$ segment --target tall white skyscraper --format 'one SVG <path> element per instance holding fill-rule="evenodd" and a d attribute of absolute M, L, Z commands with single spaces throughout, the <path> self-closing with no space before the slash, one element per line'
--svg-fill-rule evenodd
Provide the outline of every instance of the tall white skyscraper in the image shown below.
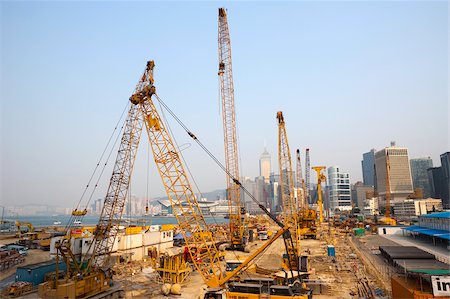
<path fill-rule="evenodd" d="M 337 209 L 343 211 L 347 211 L 352 209 L 351 196 L 351 189 L 349 175 L 350 174 L 341 172 L 339 166 L 333 166 L 328 168 L 328 188 L 330 204 L 330 209 L 332 213 Z"/>
<path fill-rule="evenodd" d="M 266 148 L 264 148 L 264 152 L 261 154 L 259 162 L 260 170 L 260 176 L 263 176 L 264 178 L 265 183 L 269 183 L 270 182 L 271 164 L 271 155 L 268 153 Z"/>

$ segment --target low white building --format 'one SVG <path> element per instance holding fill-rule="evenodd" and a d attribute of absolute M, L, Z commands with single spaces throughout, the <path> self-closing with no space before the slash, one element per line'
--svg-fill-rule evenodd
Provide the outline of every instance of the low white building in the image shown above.
<path fill-rule="evenodd" d="M 131 227 L 120 229 L 116 237 L 112 250 L 111 255 L 117 257 L 121 256 L 129 260 L 141 260 L 146 256 L 154 249 L 159 253 L 164 253 L 168 248 L 173 247 L 173 230 L 162 230 L 160 225 L 155 225 L 148 227 Z M 93 238 L 93 228 L 91 227 L 85 229 L 83 235 L 75 233 L 71 239 L 71 250 L 76 255 L 91 255 L 93 251 L 93 246 L 91 246 Z M 61 241 L 63 237 L 56 237 L 51 239 L 50 252 L 50 258 L 56 258 L 57 251 L 55 245 L 59 241 Z M 91 233 L 86 233 L 87 230 Z"/>
<path fill-rule="evenodd" d="M 442 199 L 437 199 L 429 198 L 427 199 L 406 199 L 400 202 L 398 202 L 393 205 L 394 211 L 394 215 L 397 217 L 415 217 L 433 212 L 442 211 Z"/>

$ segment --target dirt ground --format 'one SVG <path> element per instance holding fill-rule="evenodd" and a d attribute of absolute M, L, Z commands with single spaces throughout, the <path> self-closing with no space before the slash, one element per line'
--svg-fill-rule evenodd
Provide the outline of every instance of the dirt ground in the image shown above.
<path fill-rule="evenodd" d="M 378 282 L 366 269 L 366 267 L 359 258 L 356 252 L 357 248 L 352 247 L 349 236 L 336 232 L 329 233 L 325 227 L 320 240 L 301 240 L 301 255 L 309 255 L 310 280 L 320 281 L 322 285 L 322 294 L 314 294 L 314 298 L 326 299 L 337 298 L 357 298 L 357 286 L 363 278 L 367 280 L 372 289 L 383 289 L 383 285 Z M 193 272 L 182 285 L 182 296 L 176 295 L 162 296 L 161 291 L 162 282 L 158 282 L 157 274 L 153 273 L 139 273 L 125 280 L 126 290 L 126 298 L 140 298 L 144 297 L 161 299 L 166 298 L 203 298 L 206 287 L 201 277 L 197 272 Z M 280 237 L 260 257 L 256 258 L 254 264 L 268 270 L 276 270 L 281 268 L 281 257 L 285 250 L 283 241 Z M 239 259 L 245 259 L 250 253 L 226 251 L 226 260 Z M 327 257 L 327 244 L 334 244 L 336 248 L 336 258 Z M 250 245 L 252 253 L 262 245 L 263 241 L 257 240 Z M 255 268 L 250 267 L 248 272 L 253 273 Z M 366 242 L 372 241 L 369 237 Z M 373 240 L 374 245 L 378 240 Z M 277 227 L 273 227 L 274 232 Z"/>

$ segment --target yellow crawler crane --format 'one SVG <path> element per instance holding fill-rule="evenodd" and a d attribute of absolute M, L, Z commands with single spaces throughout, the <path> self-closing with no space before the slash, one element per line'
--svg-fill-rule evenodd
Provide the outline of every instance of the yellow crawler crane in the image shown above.
<path fill-rule="evenodd" d="M 57 266 L 60 255 L 68 265 L 65 279 L 58 279 L 58 269 L 56 269 L 55 279 L 39 285 L 38 295 L 42 298 L 66 298 L 70 299 L 124 297 L 123 291 L 113 285 L 109 255 L 116 238 L 132 173 L 136 155 L 143 127 L 145 126 L 150 142 L 155 162 L 172 206 L 191 258 L 194 265 L 211 291 L 205 295 L 209 298 L 260 298 L 260 291 L 241 289 L 239 285 L 226 284 L 244 269 L 278 237 L 283 236 L 286 248 L 292 248 L 292 241 L 288 228 L 271 215 L 264 206 L 260 206 L 281 228 L 274 237 L 266 243 L 231 273 L 225 274 L 223 266 L 220 261 L 220 253 L 213 236 L 208 228 L 183 166 L 179 152 L 154 105 L 152 97 L 156 98 L 164 105 L 157 95 L 153 77 L 154 62 L 150 60 L 133 94 L 130 98 L 131 103 L 116 161 L 101 215 L 94 234 L 92 255 L 78 256 L 72 252 L 69 240 L 65 239 L 58 244 Z M 299 281 L 281 286 L 271 285 L 276 298 L 306 299 L 312 293 L 303 287 Z M 193 133 L 188 133 L 194 140 L 198 140 Z M 242 186 L 237 178 L 233 178 L 237 185 Z M 279 294 L 288 294 L 280 297 Z"/>
<path fill-rule="evenodd" d="M 229 207 L 230 231 L 230 245 L 231 249 L 244 251 L 248 241 L 248 226 L 245 208 L 241 202 L 240 186 L 233 181 L 232 177 L 240 178 L 239 171 L 238 145 L 237 141 L 236 122 L 236 117 L 234 99 L 234 88 L 232 72 L 231 45 L 226 10 L 223 8 L 219 8 L 218 25 L 218 43 L 219 65 L 220 95 L 222 102 L 222 111 L 224 138 L 224 147 L 226 167 L 227 173 L 232 174 L 226 176 L 227 182 L 227 196 Z"/>
<path fill-rule="evenodd" d="M 272 239 L 265 243 L 262 247 L 252 254 L 238 267 L 233 272 L 225 273 L 223 265 L 220 261 L 220 254 L 214 236 L 210 232 L 193 191 L 182 163 L 182 158 L 156 108 L 153 101 L 152 97 L 156 98 L 163 106 L 167 108 L 157 95 L 155 88 L 152 84 L 143 88 L 142 92 L 135 93 L 131 98 L 132 102 L 138 105 L 144 119 L 154 159 L 164 186 L 185 241 L 193 264 L 209 288 L 204 298 L 224 299 L 229 298 L 260 298 L 261 290 L 254 290 L 249 287 L 254 284 L 244 283 L 244 285 L 230 281 L 250 265 L 252 261 L 280 236 L 283 236 L 286 248 L 293 248 L 292 239 L 289 232 L 289 227 L 277 220 L 263 205 L 259 204 L 260 208 L 279 225 L 280 229 Z M 300 282 L 296 282 L 280 286 L 272 285 L 274 294 L 286 294 L 278 298 L 287 298 L 306 299 L 311 293 Z M 190 137 L 199 143 L 197 137 L 184 126 Z M 238 179 L 233 177 L 233 181 L 242 188 Z M 288 260 L 299 259 L 296 255 Z M 291 272 L 293 277 L 293 271 L 290 267 Z"/>
<path fill-rule="evenodd" d="M 280 110 L 276 115 L 278 123 L 278 157 L 280 178 L 281 194 L 283 213 L 282 213 L 285 224 L 289 225 L 293 241 L 293 247 L 288 249 L 296 253 L 289 256 L 296 256 L 297 260 L 291 260 L 290 262 L 292 269 L 299 270 L 299 262 L 298 257 L 300 254 L 300 245 L 299 216 L 300 210 L 298 201 L 295 200 L 294 193 L 294 186 L 292 165 L 290 152 L 284 117 L 282 112 Z M 288 263 L 285 262 L 285 267 L 288 268 Z"/>

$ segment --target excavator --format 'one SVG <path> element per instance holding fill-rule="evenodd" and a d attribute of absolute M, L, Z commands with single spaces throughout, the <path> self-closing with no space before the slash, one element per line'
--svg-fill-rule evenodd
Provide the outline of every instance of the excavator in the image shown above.
<path fill-rule="evenodd" d="M 23 233 L 28 232 L 33 232 L 34 230 L 34 226 L 29 222 L 23 222 L 16 220 L 15 223 L 16 228 L 17 226 L 18 234 L 19 238 Z M 28 228 L 25 230 L 20 229 L 24 226 L 25 226 Z"/>

